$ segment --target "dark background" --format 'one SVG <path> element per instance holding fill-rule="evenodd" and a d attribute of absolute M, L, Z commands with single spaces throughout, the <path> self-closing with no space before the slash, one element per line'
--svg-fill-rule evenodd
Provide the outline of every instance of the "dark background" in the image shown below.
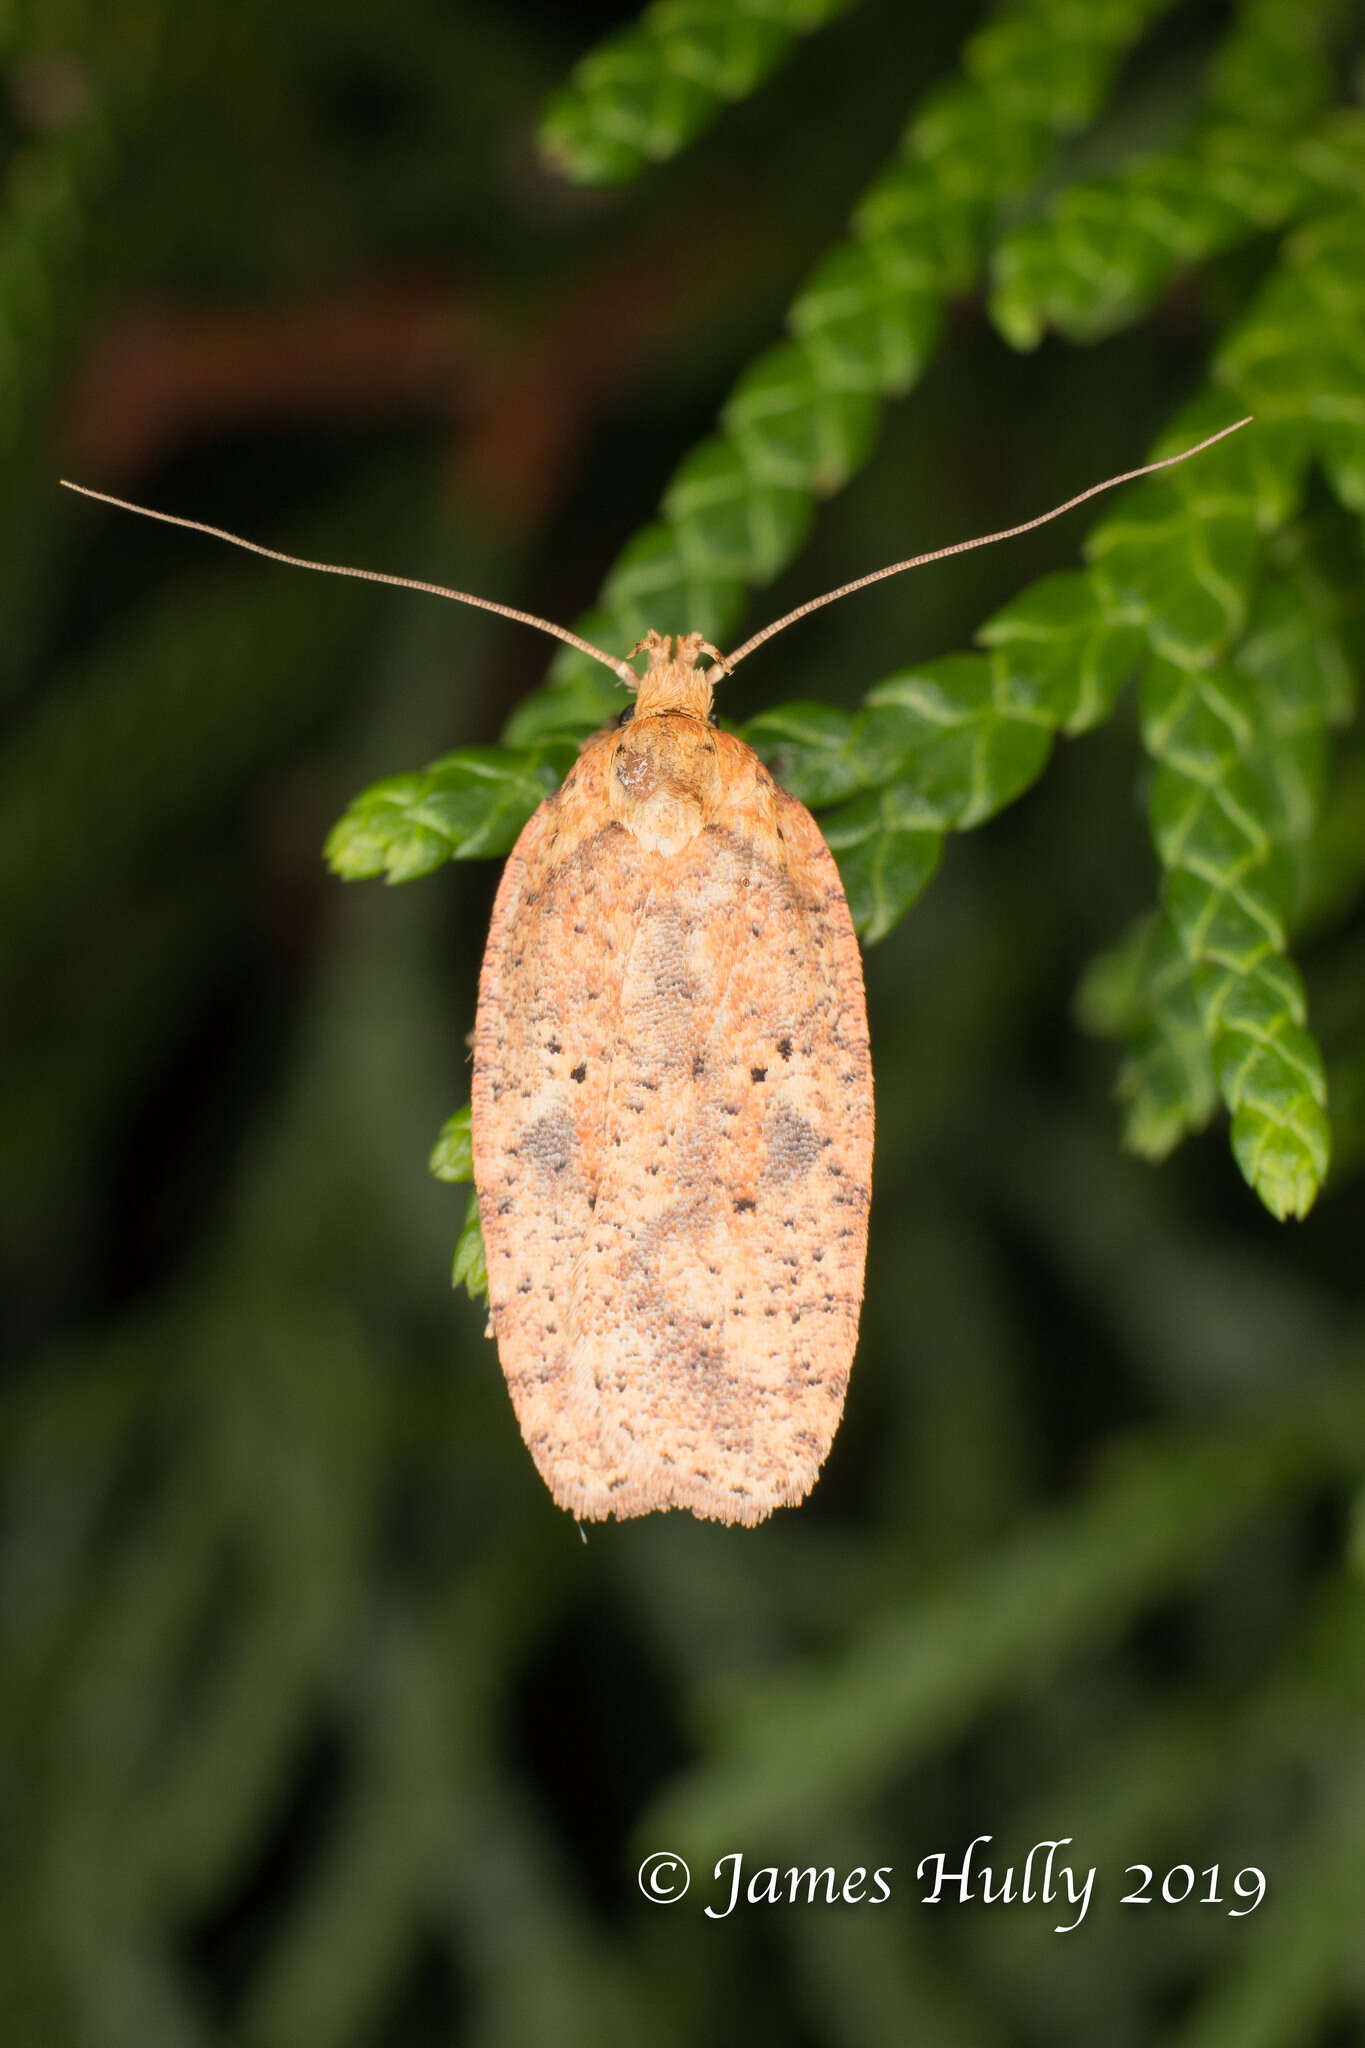
<path fill-rule="evenodd" d="M 538 161 L 533 132 L 543 98 L 626 9 L 440 0 L 53 12 L 10 57 L 4 141 L 21 226 L 27 177 L 53 186 L 0 264 L 0 313 L 14 360 L 4 507 L 1 1200 L 7 1338 L 0 1716 L 0 2012 L 23 2044 L 366 2044 L 740 2040 L 791 2043 L 1348 2042 L 1363 2023 L 1360 1955 L 1345 1930 L 1365 1887 L 1359 1540 L 1330 1404 L 1358 1381 L 1362 1183 L 1343 1171 L 1306 1225 L 1278 1227 L 1256 1206 L 1216 1129 L 1155 1170 L 1119 1152 L 1112 1049 L 1082 1038 L 1069 1011 L 1082 969 L 1156 894 L 1131 704 L 985 831 L 955 839 L 925 900 L 866 964 L 880 1121 L 866 1313 L 845 1422 L 812 1500 L 753 1533 L 668 1516 L 580 1533 L 550 1502 L 519 1439 L 480 1308 L 446 1287 L 465 1197 L 425 1172 L 435 1132 L 467 1094 L 466 1041 L 497 864 L 453 867 L 396 892 L 328 877 L 320 843 L 357 787 L 496 732 L 547 665 L 537 636 L 453 606 L 299 575 L 59 495 L 57 471 L 284 546 L 451 583 L 571 622 L 752 356 L 979 15 L 870 0 L 815 38 L 702 145 L 621 192 L 575 189 Z M 924 377 L 751 623 L 891 557 L 1010 523 L 1133 461 L 1198 383 L 1213 332 L 1269 261 L 1259 243 L 1175 287 L 1141 327 L 1097 346 L 1012 354 L 969 298 Z M 955 649 L 1029 577 L 1076 562 L 1084 518 L 879 588 L 809 622 L 745 665 L 727 716 L 802 696 L 851 705 L 888 670 Z M 1085 1925 L 1059 1937 L 1048 1909 L 919 1906 L 916 1861 L 988 1832 L 997 1866 L 1058 1835 L 1100 1873 Z M 895 1900 L 877 1909 L 750 1908 L 707 1922 L 708 1866 L 733 1849 L 751 1864 L 894 1865 Z M 1197 3 L 1166 18 L 1123 74 L 1123 150 L 1175 132 L 1227 15 Z M 1118 1906 L 1125 1864 L 1265 1869 L 1260 1910 Z M 693 1893 L 669 1909 L 638 1896 L 636 1864 L 661 1846 L 693 1857 Z M 1362 983 L 1338 930 L 1327 1052 L 1349 1053 Z M 71 139 L 113 107 L 90 163 Z"/>

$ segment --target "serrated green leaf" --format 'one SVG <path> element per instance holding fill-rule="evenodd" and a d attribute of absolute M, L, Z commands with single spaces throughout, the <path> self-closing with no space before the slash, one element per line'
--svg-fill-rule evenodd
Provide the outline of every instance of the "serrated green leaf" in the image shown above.
<path fill-rule="evenodd" d="M 982 240 L 992 207 L 1007 195 L 1025 190 L 1040 173 L 1049 156 L 1056 131 L 1049 120 L 1037 118 L 990 90 L 984 79 L 952 81 L 936 91 L 910 124 L 909 139 L 913 152 L 934 166 L 941 183 L 951 188 L 957 201 L 970 207 L 975 240 Z M 973 61 L 975 38 L 963 52 L 968 65 Z M 1066 45 L 1054 42 L 1054 56 Z"/>
<path fill-rule="evenodd" d="M 553 669 L 553 681 L 521 701 L 500 734 L 502 746 L 519 749 L 533 748 L 547 739 L 568 736 L 578 740 L 614 721 L 630 701 L 626 688 L 595 660 L 565 648 L 566 659 Z M 633 644 L 608 614 L 598 612 L 580 622 L 580 631 L 595 644 L 615 647 L 626 659 Z"/>
<path fill-rule="evenodd" d="M 1328 420 L 1319 424 L 1315 437 L 1317 453 L 1330 483 L 1341 503 L 1357 513 L 1365 514 L 1365 422 L 1358 420 Z M 1361 394 L 1361 409 L 1365 411 L 1365 394 Z M 1347 380 L 1340 379 L 1338 385 L 1339 392 Z"/>
<path fill-rule="evenodd" d="M 1116 176 L 1064 186 L 1041 218 L 1025 219 L 1006 232 L 994 251 L 991 311 L 998 328 L 1015 347 L 1033 348 L 1050 326 L 1078 341 L 1091 341 L 1126 324 L 1157 299 L 1178 271 L 1281 225 L 1321 199 L 1334 116 L 1320 137 L 1308 126 L 1330 91 L 1330 8 L 1245 7 L 1230 36 L 1220 44 L 1206 80 L 1204 104 L 1190 136 L 1176 148 L 1136 158 Z"/>
<path fill-rule="evenodd" d="M 1154 1162 L 1165 1158 L 1183 1138 L 1206 1127 L 1220 1101 L 1205 1024 L 1195 992 L 1194 972 L 1168 916 L 1156 911 L 1137 920 L 1117 945 L 1091 963 L 1076 996 L 1076 1013 L 1084 1029 L 1128 1040 L 1128 1050 L 1116 1076 L 1115 1095 L 1124 1108 L 1122 1139 L 1125 1149 Z"/>
<path fill-rule="evenodd" d="M 507 853 L 536 806 L 555 789 L 576 755 L 571 741 L 547 741 L 542 747 L 519 751 L 472 747 L 445 756 L 420 773 L 388 778 L 358 795 L 328 836 L 324 853 L 334 872 L 348 880 L 384 875 L 394 884 L 424 874 L 452 859 L 472 859 Z"/>
<path fill-rule="evenodd" d="M 836 490 L 869 455 L 880 415 L 870 392 L 826 389 L 819 361 L 806 343 L 784 342 L 764 353 L 742 375 L 720 418 L 741 452 L 747 472 L 760 482 L 825 496 Z"/>
<path fill-rule="evenodd" d="M 1192 461 L 1167 470 L 1163 480 L 1184 505 L 1192 523 L 1224 514 L 1250 517 L 1261 535 L 1275 533 L 1297 514 L 1303 497 L 1310 449 L 1308 437 L 1300 423 L 1255 419 L 1250 428 L 1226 437 Z M 1238 394 L 1211 385 L 1176 412 L 1151 446 L 1152 460 L 1179 454 L 1246 415 Z"/>
<path fill-rule="evenodd" d="M 1264 6 L 1245 7 L 1230 36 L 1220 45 L 1209 68 L 1208 102 L 1216 114 L 1266 135 L 1291 132 L 1302 125 L 1327 96 L 1332 85 L 1323 42 L 1332 25 L 1331 8 Z"/>
<path fill-rule="evenodd" d="M 1050 326 L 1076 341 L 1091 342 L 1129 323 L 1155 300 L 1177 271 L 1293 217 L 1316 197 L 1317 182 L 1278 136 L 1255 129 L 1221 127 L 1203 134 L 1185 150 L 1138 160 L 1124 177 L 1065 188 L 1045 218 L 1020 225 L 1000 242 L 993 258 L 992 318 L 1016 347 L 1032 348 Z"/>
<path fill-rule="evenodd" d="M 472 1182 L 473 1170 L 470 1105 L 466 1105 L 447 1119 L 429 1158 L 429 1170 L 440 1180 L 455 1184 Z M 471 1192 L 462 1229 L 453 1256 L 451 1287 L 464 1286 L 471 1299 L 479 1299 L 487 1295 L 487 1272 L 477 1195 Z"/>
<path fill-rule="evenodd" d="M 783 787 L 810 807 L 836 802 L 883 779 L 883 773 L 860 743 L 862 720 L 857 716 L 820 703 L 796 701 L 759 714 L 740 729 L 740 736 L 758 753 Z"/>
<path fill-rule="evenodd" d="M 1321 811 L 1327 772 L 1327 729 L 1348 719 L 1354 708 L 1354 676 L 1343 629 L 1365 598 L 1359 565 L 1359 544 L 1354 539 L 1344 558 L 1330 561 L 1327 549 L 1335 545 L 1336 534 L 1320 520 L 1283 534 L 1275 565 L 1258 590 L 1248 630 L 1236 653 L 1235 666 L 1255 693 L 1261 732 L 1252 760 L 1266 791 L 1277 842 L 1298 852 L 1307 846 Z"/>
<path fill-rule="evenodd" d="M 854 232 L 874 250 L 879 269 L 909 290 L 929 289 L 944 298 L 968 290 L 978 266 L 982 233 L 982 208 L 949 186 L 930 164 L 914 158 L 894 163 L 861 199 L 853 217 Z"/>
<path fill-rule="evenodd" d="M 967 829 L 994 814 L 1035 780 L 1050 752 L 1052 728 L 1040 715 L 1002 704 L 991 663 L 983 654 L 948 656 L 888 679 L 869 693 L 862 737 L 865 750 L 893 776 L 918 829 Z"/>
<path fill-rule="evenodd" d="M 1080 1028 L 1097 1037 L 1118 1038 L 1131 1036 L 1149 1020 L 1152 1006 L 1151 987 L 1155 949 L 1162 926 L 1166 923 L 1159 912 L 1151 911 L 1136 919 L 1117 943 L 1091 959 L 1073 996 L 1073 1015 Z"/>
<path fill-rule="evenodd" d="M 1237 649 L 1235 664 L 1238 673 L 1255 679 L 1260 691 L 1261 711 L 1277 737 L 1347 722 L 1354 712 L 1355 683 L 1348 651 L 1326 607 L 1317 608 L 1306 577 L 1272 573 L 1261 584 L 1246 635 Z"/>
<path fill-rule="evenodd" d="M 471 1107 L 466 1105 L 445 1121 L 428 1161 L 429 1171 L 440 1180 L 453 1183 L 470 1182 L 473 1178 L 471 1127 Z"/>
<path fill-rule="evenodd" d="M 1328 207 L 1335 203 L 1355 204 L 1365 186 L 1365 113 L 1357 106 L 1337 106 L 1299 143 L 1297 152 L 1305 170 L 1319 186 L 1321 204 Z"/>
<path fill-rule="evenodd" d="M 1117 1075 L 1116 1094 L 1125 1111 L 1121 1136 L 1125 1150 L 1155 1163 L 1167 1157 L 1184 1138 L 1205 1129 L 1219 1105 L 1219 1093 L 1189 980 L 1181 990 L 1174 989 L 1135 1036 Z"/>
<path fill-rule="evenodd" d="M 679 468 L 662 497 L 662 506 L 676 539 L 678 552 L 693 574 L 749 582 L 767 582 L 795 554 L 808 534 L 814 514 L 807 492 L 755 482 L 736 444 L 713 436 L 696 447 Z"/>
<path fill-rule="evenodd" d="M 913 905 L 936 870 L 942 852 L 942 833 L 920 827 L 916 797 L 895 786 L 863 794 L 822 817 L 821 829 L 839 867 L 855 928 L 868 945 L 886 936 Z"/>
<path fill-rule="evenodd" d="M 1234 1114 L 1231 1130 L 1233 1151 L 1246 1180 L 1278 1221 L 1307 1216 L 1326 1177 L 1330 1156 L 1330 1134 L 1325 1113 L 1317 1104 L 1299 1099 L 1292 1121 L 1282 1100 L 1274 1099 L 1267 1108 L 1259 1101 L 1250 1102 Z"/>
<path fill-rule="evenodd" d="M 1298 230 L 1288 241 L 1281 264 L 1247 318 L 1219 351 L 1216 373 L 1259 418 L 1290 423 L 1308 436 L 1342 502 L 1358 512 L 1365 499 L 1365 272 L 1365 213 L 1358 204 L 1338 209 Z"/>
<path fill-rule="evenodd" d="M 1184 776 L 1205 784 L 1227 774 L 1250 746 L 1255 730 L 1255 701 L 1234 667 L 1196 671 L 1159 658 L 1149 663 L 1143 679 L 1140 716 L 1143 740 L 1149 752 Z"/>
<path fill-rule="evenodd" d="M 1288 961 L 1267 958 L 1252 975 L 1220 976 L 1208 968 L 1199 969 L 1196 980 L 1204 1007 L 1214 1015 L 1213 1052 L 1220 1088 L 1233 1114 L 1232 1147 L 1248 1181 L 1278 1220 L 1306 1215 L 1326 1174 L 1330 1148 L 1325 1112 L 1326 1086 L 1321 1054 L 1303 1025 L 1305 1009 L 1301 982 Z"/>
<path fill-rule="evenodd" d="M 658 521 L 635 534 L 611 570 L 603 586 L 602 601 L 613 623 L 612 643 L 628 650 L 653 630 L 669 634 L 696 632 L 715 642 L 724 639 L 729 622 L 739 611 L 743 584 L 737 576 L 711 564 L 699 564 L 676 528 Z"/>
<path fill-rule="evenodd" d="M 1258 527 L 1252 510 L 1229 507 L 1204 516 L 1189 507 L 1181 492 L 1165 479 L 1151 479 L 1137 486 L 1091 535 L 1085 549 L 1105 601 L 1115 611 L 1141 625 L 1158 652 L 1185 666 L 1203 666 L 1220 658 L 1240 631 L 1247 613 L 1259 549 Z"/>
<path fill-rule="evenodd" d="M 1019 228 L 994 254 L 991 317 L 1013 347 L 1034 348 L 1050 325 L 1075 341 L 1092 341 L 1130 322 L 1153 294 L 1173 261 L 1173 253 L 1152 222 L 1144 220 L 1125 189 L 1103 186 L 1069 188 L 1051 218 Z"/>
<path fill-rule="evenodd" d="M 894 251 L 876 242 L 848 242 L 837 247 L 814 274 L 790 310 L 791 330 L 804 341 L 810 358 L 827 390 L 860 393 L 897 393 L 910 388 L 937 341 L 942 314 L 940 297 L 928 285 L 908 286 Z"/>
<path fill-rule="evenodd" d="M 1136 670 L 1147 645 L 1141 629 L 1107 609 L 1092 577 L 1084 572 L 1065 572 L 1041 578 L 984 623 L 975 638 L 990 650 L 995 694 L 1010 703 L 1038 713 L 1068 733 L 1077 734 L 1103 721 L 1111 712 L 1119 691 Z"/>
<path fill-rule="evenodd" d="M 1137 23 L 1141 10 L 1133 8 L 1125 24 L 1123 8 L 1116 7 L 1108 24 L 1095 11 L 1088 20 L 1074 19 L 1072 36 L 1060 44 L 1047 13 L 1016 11 L 990 23 L 972 39 L 965 57 L 967 74 L 987 87 L 993 105 L 1006 109 L 1022 122 L 1063 135 L 1084 126 L 1112 63 L 1112 36 Z"/>
<path fill-rule="evenodd" d="M 1237 661 L 1200 673 L 1158 660 L 1144 682 L 1142 727 L 1145 743 L 1160 763 L 1148 800 L 1154 840 L 1166 871 L 1165 904 L 1189 971 L 1195 1018 L 1221 1095 L 1231 1113 L 1233 1151 L 1249 1184 L 1276 1218 L 1306 1215 L 1326 1172 L 1329 1151 L 1322 1059 L 1305 1028 L 1302 983 L 1284 956 L 1290 880 L 1285 854 L 1289 814 L 1264 763 L 1288 721 L 1299 727 L 1289 735 L 1297 746 L 1314 719 L 1291 685 L 1303 677 L 1299 639 L 1285 640 L 1283 607 L 1276 601 L 1261 618 L 1253 644 L 1254 676 L 1244 674 Z M 1203 1092 L 1182 992 L 1174 1009 L 1169 988 L 1164 1001 L 1152 1000 L 1152 1015 L 1120 1082 L 1137 1107 L 1129 1122 L 1129 1141 L 1156 1154 L 1197 1124 Z M 1291 699 L 1276 727 L 1274 682 L 1277 659 Z M 1330 693 L 1318 692 L 1316 710 L 1321 718 Z"/>
<path fill-rule="evenodd" d="M 1228 881 L 1179 866 L 1168 875 L 1163 894 L 1166 907 L 1188 957 L 1197 960 L 1206 958 L 1242 973 L 1250 972 L 1270 952 L 1283 947 L 1287 938 L 1281 908 L 1281 891 L 1274 886 L 1270 864 L 1252 865 Z"/>
<path fill-rule="evenodd" d="M 637 21 L 616 33 L 582 59 L 563 88 L 552 97 L 542 117 L 539 139 L 544 156 L 559 170 L 582 183 L 623 183 L 637 176 L 647 165 L 675 155 L 711 124 L 723 105 L 749 95 L 778 66 L 795 36 L 811 32 L 852 4 L 852 0 L 656 0 Z"/>
<path fill-rule="evenodd" d="M 476 1194 L 471 1193 L 464 1223 L 453 1257 L 451 1283 L 453 1289 L 463 1285 L 471 1300 L 486 1298 L 488 1291 L 486 1257 Z"/>

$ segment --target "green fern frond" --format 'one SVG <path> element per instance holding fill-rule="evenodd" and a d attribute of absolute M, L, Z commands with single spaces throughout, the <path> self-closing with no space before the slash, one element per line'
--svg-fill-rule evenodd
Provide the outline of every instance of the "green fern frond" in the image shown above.
<path fill-rule="evenodd" d="M 1315 208 L 1338 183 L 1336 155 L 1340 116 L 1312 125 L 1331 87 L 1324 51 L 1340 9 L 1333 0 L 1313 6 L 1286 6 L 1283 0 L 1253 0 L 1209 67 L 1202 114 L 1189 141 L 1178 149 L 1139 158 L 1119 176 L 1066 186 L 1040 219 L 1020 223 L 1001 238 L 992 256 L 992 318 L 1013 346 L 1031 349 L 1051 327 L 1079 343 L 1094 340 L 1130 323 L 1156 299 L 1177 273 Z"/>
<path fill-rule="evenodd" d="M 1365 209 L 1358 203 L 1337 206 L 1297 230 L 1286 243 L 1281 266 L 1250 317 L 1219 355 L 1215 374 L 1260 420 L 1277 425 L 1285 436 L 1316 456 L 1341 502 L 1355 513 L 1365 512 L 1365 232 Z M 1365 164 L 1365 122 L 1350 129 L 1350 138 Z"/>
<path fill-rule="evenodd" d="M 448 861 L 491 857 L 506 854 L 537 805 L 556 789 L 576 756 L 572 741 L 558 740 L 531 749 L 466 748 L 447 755 L 420 773 L 392 777 L 372 786 L 356 799 L 332 831 L 324 848 L 333 872 L 347 880 L 385 875 L 390 882 L 405 881 L 429 872 Z"/>
<path fill-rule="evenodd" d="M 1275 1215 L 1305 1214 L 1325 1176 L 1329 1146 L 1322 1058 L 1305 1031 L 1301 982 L 1283 956 L 1293 882 L 1284 855 L 1303 846 L 1317 814 L 1324 728 L 1351 715 L 1352 693 L 1347 655 L 1304 577 L 1271 567 L 1248 625 L 1253 577 L 1260 563 L 1258 530 L 1281 525 L 1294 508 L 1308 451 L 1314 448 L 1347 506 L 1357 504 L 1365 399 L 1358 359 L 1349 348 L 1319 346 L 1325 308 L 1331 307 L 1334 334 L 1365 333 L 1365 213 L 1345 208 L 1300 231 L 1287 246 L 1285 260 L 1216 360 L 1215 374 L 1275 432 L 1250 438 L 1271 461 L 1256 475 L 1224 443 L 1201 476 L 1179 476 L 1163 491 L 1142 487 L 1163 542 L 1184 527 L 1183 570 L 1176 603 L 1158 602 L 1121 568 L 1132 543 L 1131 510 L 1106 523 L 1091 548 L 1111 574 L 1119 559 L 1119 595 L 1141 603 L 1158 660 L 1148 672 L 1143 737 L 1162 765 L 1150 793 L 1154 835 L 1167 875 L 1166 902 L 1188 971 L 1188 981 L 1176 970 L 1169 943 L 1160 949 L 1164 978 L 1150 990 L 1150 1014 L 1120 1080 L 1133 1147 L 1158 1154 L 1208 1119 L 1210 1069 L 1233 1116 L 1233 1148 L 1248 1179 Z M 1208 1068 L 1200 1061 L 1190 1027 L 1193 1008 L 1208 1042 Z"/>
<path fill-rule="evenodd" d="M 1205 1033 L 1194 994 L 1193 971 L 1169 918 L 1161 911 L 1140 918 L 1122 940 L 1091 963 L 1076 993 L 1077 1022 L 1097 1035 L 1129 1041 L 1114 1090 L 1124 1108 L 1123 1141 L 1127 1149 L 1154 1162 L 1166 1158 L 1182 1139 L 1207 1127 L 1220 1101 Z"/>
<path fill-rule="evenodd" d="M 466 1107 L 451 1116 L 443 1126 L 428 1161 L 429 1170 L 437 1179 L 456 1184 L 472 1182 L 473 1168 L 470 1110 Z"/>
<path fill-rule="evenodd" d="M 463 1285 L 471 1301 L 486 1298 L 488 1293 L 488 1275 L 477 1195 L 471 1191 L 467 1207 L 464 1224 L 457 1240 L 452 1262 L 451 1281 L 452 1289 Z"/>
<path fill-rule="evenodd" d="M 794 38 L 813 32 L 854 5 L 854 0 L 655 0 L 639 18 L 583 57 L 543 113 L 539 141 L 546 158 L 562 173 L 584 184 L 622 184 L 682 151 L 708 127 L 725 104 L 740 101 L 754 91 L 781 62 Z"/>
<path fill-rule="evenodd" d="M 935 91 L 910 120 L 897 156 L 854 208 L 849 237 L 823 259 L 788 311 L 789 339 L 774 346 L 743 371 L 720 415 L 720 432 L 686 457 L 663 494 L 661 519 L 635 536 L 604 582 L 600 603 L 577 628 L 597 645 L 629 647 L 647 630 L 698 630 L 721 643 L 739 618 L 747 586 L 768 582 L 792 556 L 807 533 L 815 501 L 841 488 L 871 454 L 884 397 L 903 394 L 915 383 L 938 339 L 944 300 L 970 288 L 985 258 L 989 229 L 999 207 L 1028 190 L 1070 136 L 1095 114 L 1124 55 L 1166 0 L 1084 0 L 1064 10 L 1042 0 L 1006 7 L 964 46 L 962 78 Z M 548 691 L 567 706 L 584 688 L 585 659 L 566 650 L 552 664 Z M 524 745 L 529 728 L 517 720 L 504 737 Z"/>
<path fill-rule="evenodd" d="M 428 1161 L 429 1171 L 441 1181 L 458 1184 L 472 1182 L 474 1176 L 470 1108 L 466 1106 L 446 1120 Z M 452 1265 L 452 1287 L 464 1286 L 471 1299 L 484 1298 L 489 1290 L 477 1196 L 471 1191 L 464 1225 L 457 1242 Z"/>

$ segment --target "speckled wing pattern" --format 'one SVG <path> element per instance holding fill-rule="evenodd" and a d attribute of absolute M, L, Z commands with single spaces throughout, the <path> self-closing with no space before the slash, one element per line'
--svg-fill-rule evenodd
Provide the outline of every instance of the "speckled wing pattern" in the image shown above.
<path fill-rule="evenodd" d="M 778 785 L 744 742 L 674 714 L 641 721 L 597 736 L 519 836 L 498 891 L 480 982 L 473 1084 L 474 1160 L 498 1350 L 526 1442 L 556 1501 L 580 1518 L 627 1517 L 669 1507 L 746 1525 L 806 1496 L 829 1449 L 842 1409 L 862 1298 L 873 1128 L 871 1076 L 860 956 L 838 872 L 811 815 Z M 662 852 L 632 831 L 633 803 L 658 785 L 693 803 L 691 836 L 673 852 Z"/>

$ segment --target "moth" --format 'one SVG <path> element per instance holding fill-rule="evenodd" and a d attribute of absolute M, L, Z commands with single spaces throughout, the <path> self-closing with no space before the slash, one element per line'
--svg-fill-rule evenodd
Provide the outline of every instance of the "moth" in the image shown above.
<path fill-rule="evenodd" d="M 715 679 L 809 612 L 900 571 L 1030 530 L 1106 489 L 1182 461 L 1249 422 L 1242 419 L 1186 450 L 1097 484 L 1024 524 L 885 566 L 795 608 L 726 656 L 695 634 L 648 634 L 629 657 L 613 656 L 560 626 L 492 600 L 404 577 L 293 558 L 216 528 L 71 485 L 98 500 L 211 535 L 279 562 L 447 596 L 537 627 L 606 664 L 635 695 L 618 722 L 588 740 L 559 790 L 539 806 L 510 853 L 498 890 L 480 978 L 471 1097 L 475 1182 L 487 1258 L 491 1326 L 523 1436 L 554 1499 L 581 1521 L 671 1509 L 747 1526 L 806 1498 L 829 1452 L 843 1409 L 863 1295 L 874 1122 L 872 1074 L 859 949 L 837 869 L 812 816 L 712 714 Z"/>
<path fill-rule="evenodd" d="M 860 956 L 838 871 L 808 810 L 780 787 L 747 744 L 710 724 L 712 690 L 701 636 L 650 636 L 631 720 L 590 740 L 558 792 L 539 807 L 511 853 L 497 894 L 481 975 L 474 1047 L 472 1138 L 493 1328 L 523 1435 L 556 1501 L 584 1520 L 682 1506 L 703 1517 L 750 1524 L 806 1495 L 829 1449 L 843 1406 L 863 1290 L 873 1131 L 872 1081 Z"/>

